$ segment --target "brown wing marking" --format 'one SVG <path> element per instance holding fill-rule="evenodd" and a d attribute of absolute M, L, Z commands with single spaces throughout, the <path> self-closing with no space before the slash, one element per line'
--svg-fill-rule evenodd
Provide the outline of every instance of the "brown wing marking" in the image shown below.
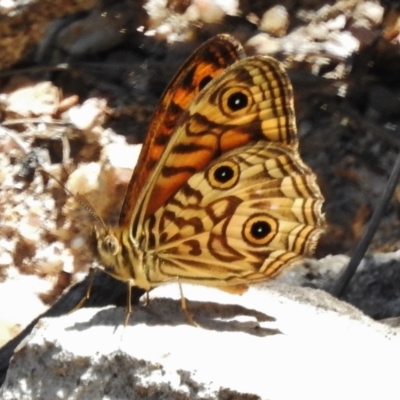
<path fill-rule="evenodd" d="M 120 226 L 126 226 L 131 220 L 135 204 L 153 169 L 160 158 L 172 135 L 177 121 L 205 85 L 217 76 L 229 66 L 244 56 L 241 44 L 231 36 L 222 34 L 212 38 L 199 47 L 183 65 L 166 89 L 155 111 L 138 161 L 129 184 L 120 217 Z"/>
<path fill-rule="evenodd" d="M 274 59 L 264 56 L 256 56 L 237 62 L 212 82 L 212 87 L 202 92 L 181 118 L 177 125 L 176 131 L 164 155 L 154 183 L 153 189 L 149 188 L 149 199 L 145 215 L 151 215 L 162 205 L 195 173 L 202 170 L 212 161 L 228 151 L 245 145 L 252 141 L 263 140 L 274 142 L 297 149 L 298 143 L 294 112 L 292 88 L 286 73 L 281 65 Z"/>

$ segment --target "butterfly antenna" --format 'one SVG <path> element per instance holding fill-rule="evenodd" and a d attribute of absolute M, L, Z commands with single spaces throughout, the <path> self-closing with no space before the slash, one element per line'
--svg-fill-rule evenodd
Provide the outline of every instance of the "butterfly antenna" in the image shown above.
<path fill-rule="evenodd" d="M 89 200 L 83 197 L 78 194 L 75 194 L 68 189 L 61 181 L 52 174 L 47 171 L 43 169 L 40 171 L 55 181 L 62 187 L 65 192 L 76 200 L 102 227 L 105 231 L 107 228 L 107 226 L 103 220 L 96 211 L 94 207 L 89 201 Z"/>
<path fill-rule="evenodd" d="M 377 230 L 382 219 L 383 214 L 389 203 L 397 186 L 400 176 L 400 153 L 399 153 L 384 191 L 382 195 L 365 232 L 354 252 L 348 264 L 339 277 L 333 288 L 332 293 L 338 297 L 342 297 L 350 281 L 355 273 L 371 242 Z"/>

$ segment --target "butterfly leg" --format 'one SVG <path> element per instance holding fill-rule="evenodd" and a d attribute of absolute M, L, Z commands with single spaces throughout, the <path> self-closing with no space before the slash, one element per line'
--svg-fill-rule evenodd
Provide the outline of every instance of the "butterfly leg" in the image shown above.
<path fill-rule="evenodd" d="M 181 307 L 186 317 L 191 324 L 197 327 L 201 327 L 194 319 L 191 312 L 190 311 L 187 306 L 187 301 L 183 294 L 182 285 L 178 278 L 178 282 L 181 298 Z"/>
<path fill-rule="evenodd" d="M 127 297 L 126 314 L 124 324 L 124 326 L 127 326 L 130 317 L 132 313 L 131 297 L 132 289 L 132 281 L 128 281 L 126 282 L 127 286 Z"/>
<path fill-rule="evenodd" d="M 90 268 L 89 275 L 89 280 L 87 288 L 84 296 L 72 310 L 67 313 L 70 314 L 81 308 L 90 297 L 91 291 L 93 285 L 95 274 L 97 270 L 97 268 Z"/>
<path fill-rule="evenodd" d="M 149 293 L 149 291 L 146 291 L 146 298 L 144 302 L 144 306 L 145 306 L 147 307 L 150 302 Z"/>

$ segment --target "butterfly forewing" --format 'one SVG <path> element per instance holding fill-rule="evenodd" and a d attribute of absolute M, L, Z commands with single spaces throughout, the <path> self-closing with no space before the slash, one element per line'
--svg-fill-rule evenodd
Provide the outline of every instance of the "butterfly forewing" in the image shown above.
<path fill-rule="evenodd" d="M 237 62 L 214 80 L 212 85 L 201 92 L 194 102 L 178 121 L 175 132 L 154 172 L 151 184 L 146 187 L 146 198 L 141 206 L 147 215 L 151 215 L 175 193 L 178 188 L 197 172 L 202 170 L 213 160 L 225 152 L 245 145 L 252 141 L 262 140 L 281 143 L 293 147 L 297 147 L 297 139 L 293 107 L 293 97 L 290 83 L 285 72 L 277 61 L 269 57 L 257 56 Z"/>
<path fill-rule="evenodd" d="M 140 156 L 130 181 L 120 217 L 120 225 L 128 227 L 132 221 L 134 213 L 134 207 L 137 202 L 153 168 L 159 160 L 174 131 L 177 121 L 193 101 L 203 87 L 222 72 L 229 66 L 244 57 L 244 52 L 240 43 L 230 35 L 221 34 L 205 42 L 183 65 L 167 87 L 153 115 Z"/>

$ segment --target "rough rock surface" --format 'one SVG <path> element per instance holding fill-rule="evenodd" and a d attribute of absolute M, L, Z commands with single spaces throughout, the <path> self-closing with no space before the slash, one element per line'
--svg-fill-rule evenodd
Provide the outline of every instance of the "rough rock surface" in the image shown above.
<path fill-rule="evenodd" d="M 84 309 L 60 318 L 42 320 L 23 344 L 17 349 L 1 393 L 1 399 L 204 399 L 325 399 L 395 399 L 397 391 L 397 370 L 392 366 L 400 356 L 400 338 L 397 330 L 373 321 L 351 306 L 339 301 L 322 291 L 281 285 L 254 286 L 242 296 L 229 295 L 217 290 L 187 285 L 182 286 L 192 314 L 201 327 L 190 326 L 180 308 L 178 285 L 170 284 L 152 291 L 150 305 L 136 307 L 126 327 L 122 325 L 124 318 L 124 308 Z"/>

